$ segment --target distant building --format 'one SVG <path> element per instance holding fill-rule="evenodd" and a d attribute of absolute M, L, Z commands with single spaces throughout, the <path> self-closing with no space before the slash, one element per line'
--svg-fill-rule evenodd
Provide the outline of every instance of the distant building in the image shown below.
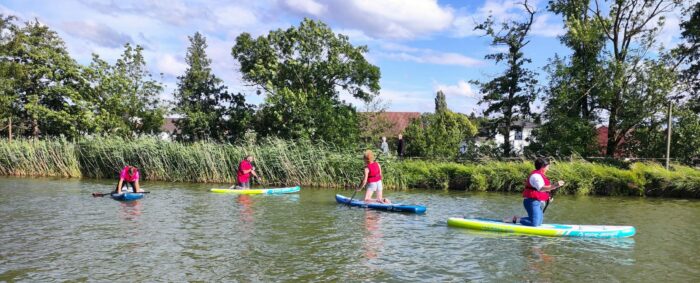
<path fill-rule="evenodd" d="M 166 117 L 165 119 L 164 117 L 164 122 L 161 128 L 160 138 L 164 140 L 172 140 L 173 135 L 178 131 L 177 127 L 175 123 L 180 118 L 170 117 Z"/>
<path fill-rule="evenodd" d="M 608 132 L 608 127 L 604 126 L 600 126 L 596 128 L 596 135 L 599 151 L 602 156 L 605 156 L 607 152 Z M 624 157 L 632 157 L 629 153 L 624 151 L 624 147 L 623 146 L 626 142 L 625 137 L 623 137 L 618 145 L 617 150 L 614 156 L 615 158 Z M 630 137 L 628 134 L 626 137 Z M 633 142 L 635 141 L 630 141 Z"/>
<path fill-rule="evenodd" d="M 380 119 L 387 123 L 390 126 L 383 130 L 381 135 L 388 137 L 395 137 L 403 133 L 412 120 L 420 118 L 421 114 L 420 112 L 382 112 L 377 115 L 376 119 Z M 360 112 L 359 115 L 367 115 L 374 114 L 369 112 Z"/>
<path fill-rule="evenodd" d="M 512 150 L 514 154 L 521 155 L 524 153 L 524 148 L 530 144 L 533 139 L 532 134 L 534 129 L 535 129 L 539 126 L 535 123 L 524 121 L 517 121 L 513 123 L 510 133 L 509 141 L 512 146 Z M 505 139 L 503 135 L 497 132 L 493 139 L 498 146 L 502 145 Z M 477 144 L 481 144 L 489 140 L 488 139 L 482 138 L 477 138 Z"/>

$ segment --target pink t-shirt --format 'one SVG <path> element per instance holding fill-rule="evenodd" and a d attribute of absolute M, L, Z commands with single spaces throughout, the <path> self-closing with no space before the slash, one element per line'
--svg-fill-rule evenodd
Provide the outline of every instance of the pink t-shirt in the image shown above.
<path fill-rule="evenodd" d="M 129 175 L 129 167 L 127 166 L 125 167 L 124 167 L 120 174 L 120 178 L 128 182 L 134 182 L 139 180 L 139 172 L 137 169 L 134 175 Z"/>
<path fill-rule="evenodd" d="M 244 173 L 243 174 L 244 170 L 248 170 L 252 169 L 252 166 L 249 161 L 244 159 L 240 162 L 237 173 L 237 178 L 239 183 L 244 183 L 249 182 L 251 173 Z"/>

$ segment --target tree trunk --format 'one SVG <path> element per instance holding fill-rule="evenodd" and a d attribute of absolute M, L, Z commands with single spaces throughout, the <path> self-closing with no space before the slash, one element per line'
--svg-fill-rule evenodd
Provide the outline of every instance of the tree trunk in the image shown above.
<path fill-rule="evenodd" d="M 8 120 L 9 120 L 8 123 L 8 137 L 10 142 L 11 142 L 13 137 L 12 130 L 12 117 L 10 116 Z"/>
<path fill-rule="evenodd" d="M 615 136 L 617 119 L 618 106 L 614 102 L 611 107 L 609 120 L 608 127 L 607 131 L 608 131 L 607 141 L 606 154 L 607 157 L 614 157 L 615 152 L 617 147 Z"/>

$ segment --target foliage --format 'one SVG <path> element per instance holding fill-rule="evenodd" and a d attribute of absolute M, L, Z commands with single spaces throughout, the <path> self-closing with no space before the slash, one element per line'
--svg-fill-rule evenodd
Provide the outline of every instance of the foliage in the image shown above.
<path fill-rule="evenodd" d="M 284 138 L 308 138 L 314 141 L 322 140 L 341 145 L 349 145 L 356 142 L 359 134 L 357 116 L 355 108 L 340 99 L 341 92 L 362 100 L 368 101 L 377 94 L 379 87 L 379 68 L 368 63 L 362 55 L 368 51 L 366 46 L 355 47 L 351 45 L 347 36 L 334 33 L 325 23 L 304 19 L 298 27 L 291 27 L 286 30 L 279 29 L 254 39 L 249 33 L 244 33 L 237 37 L 235 45 L 232 49 L 232 55 L 240 64 L 240 69 L 245 80 L 263 90 L 267 96 L 257 116 L 257 132 L 264 136 L 276 136 Z"/>
<path fill-rule="evenodd" d="M 682 30 L 681 34 L 681 38 L 684 42 L 672 51 L 679 62 L 676 64 L 683 64 L 685 68 L 681 72 L 681 82 L 683 82 L 693 104 L 697 106 L 700 106 L 700 7 L 700 3 L 696 3 L 686 9 L 684 13 L 689 15 L 687 19 L 679 24 Z M 700 112 L 700 107 L 695 108 L 695 112 Z"/>
<path fill-rule="evenodd" d="M 144 137 L 128 140 L 117 137 L 99 137 L 70 143 L 64 139 L 29 140 L 19 139 L 11 142 L 0 138 L 0 175 L 116 178 L 119 171 L 126 163 L 140 168 L 144 180 L 204 182 L 234 182 L 236 165 L 247 153 L 255 156 L 257 169 L 268 184 L 336 187 L 352 187 L 361 179 L 363 165 L 361 152 L 342 149 L 323 143 L 312 143 L 308 141 L 292 141 L 277 139 L 263 139 L 257 144 L 224 144 L 209 142 L 184 143 L 163 141 L 156 138 Z M 670 171 L 657 164 L 645 163 L 633 163 L 628 169 L 576 160 L 568 162 L 554 161 L 548 176 L 554 180 L 564 179 L 568 184 L 557 192 L 562 194 L 655 196 L 700 198 L 700 170 L 674 164 Z M 378 160 L 382 165 L 385 187 L 396 189 L 415 188 L 481 191 L 522 192 L 524 179 L 533 168 L 531 161 L 508 162 L 490 161 L 474 163 L 464 163 L 389 159 Z"/>
<path fill-rule="evenodd" d="M 241 94 L 232 94 L 227 91 L 221 80 L 213 74 L 210 66 L 211 61 L 206 54 L 206 39 L 198 32 L 189 38 L 191 44 L 187 51 L 186 60 L 188 67 L 183 76 L 178 77 L 178 88 L 174 95 L 176 102 L 175 112 L 184 116 L 176 121 L 178 132 L 176 138 L 182 141 L 196 141 L 212 139 L 219 141 L 234 140 L 242 134 L 249 126 L 252 115 L 252 106 L 245 104 L 245 97 Z"/>
<path fill-rule="evenodd" d="M 597 5 L 591 9 L 594 13 L 595 20 L 599 22 L 607 43 L 602 61 L 604 90 L 598 99 L 600 109 L 606 111 L 607 119 L 608 138 L 606 154 L 611 157 L 618 153 L 618 147 L 625 137 L 643 122 L 664 109 L 665 97 L 670 92 L 675 81 L 675 72 L 669 67 L 669 63 L 661 59 L 650 59 L 647 55 L 650 49 L 657 45 L 656 39 L 663 25 L 665 19 L 664 15 L 680 5 L 680 0 L 647 0 L 643 1 L 612 1 L 607 17 L 604 10 Z"/>
<path fill-rule="evenodd" d="M 438 91 L 435 102 L 436 106 L 434 114 L 424 114 L 418 119 L 412 121 L 406 129 L 404 135 L 405 140 L 411 145 L 405 149 L 408 156 L 418 156 L 434 158 L 455 158 L 459 152 L 460 143 L 471 139 L 476 133 L 476 128 L 469 120 L 466 116 L 450 111 L 447 106 L 443 91 Z"/>
<path fill-rule="evenodd" d="M 9 139 L 12 139 L 12 130 L 13 118 L 17 115 L 16 110 L 17 109 L 16 102 L 17 96 L 14 91 L 13 87 L 14 81 L 12 78 L 15 72 L 16 63 L 12 60 L 8 60 L 10 51 L 13 47 L 11 46 L 12 42 L 12 33 L 16 28 L 12 21 L 16 18 L 12 16 L 5 16 L 0 13 L 0 131 L 7 130 Z"/>
<path fill-rule="evenodd" d="M 601 53 L 605 45 L 605 37 L 599 21 L 594 18 L 589 8 L 590 0 L 551 0 L 549 4 L 549 10 L 562 16 L 567 29 L 566 34 L 560 37 L 560 42 L 572 50 L 572 54 L 567 58 L 554 57 L 545 69 L 549 75 L 548 87 L 544 88 L 545 95 L 543 99 L 546 105 L 542 114 L 545 122 L 533 132 L 533 142 L 526 150 L 540 155 L 570 156 L 576 154 L 587 156 L 598 154 L 595 126 L 599 117 L 596 110 L 600 98 L 604 89 L 601 64 Z"/>
<path fill-rule="evenodd" d="M 3 94 L 11 94 L 12 98 L 4 97 L 2 105 L 12 113 L 9 118 L 13 116 L 17 118 L 17 134 L 36 137 L 43 136 L 55 136 L 61 134 L 71 137 L 77 136 L 82 129 L 83 122 L 80 115 L 82 96 L 78 90 L 84 82 L 80 76 L 80 67 L 69 55 L 64 43 L 58 34 L 36 20 L 20 27 L 11 23 L 11 18 L 0 16 L 3 20 L 2 65 L 3 72 L 7 72 L 7 77 L 3 76 L 1 85 Z M 13 102 L 8 103 L 11 98 Z"/>
<path fill-rule="evenodd" d="M 139 46 L 133 47 L 127 43 L 120 58 L 112 65 L 105 61 L 94 53 L 92 63 L 83 71 L 83 77 L 90 82 L 89 86 L 83 88 L 83 92 L 87 94 L 87 100 L 92 111 L 83 111 L 84 115 L 89 115 L 93 124 L 90 133 L 101 133 L 105 132 L 111 135 L 118 135 L 124 137 L 147 133 L 158 133 L 163 122 L 163 116 L 165 112 L 158 97 L 163 88 L 162 84 L 152 79 L 145 65 L 145 60 L 142 54 L 143 48 Z"/>
<path fill-rule="evenodd" d="M 691 164 L 700 158 L 700 116 L 688 105 L 673 110 L 671 145 L 671 158 L 686 164 Z M 637 129 L 632 135 L 632 139 L 625 143 L 624 149 L 629 152 L 636 155 L 652 158 L 665 158 L 667 143 L 667 122 L 666 117 L 660 117 L 657 119 L 652 119 Z"/>
<path fill-rule="evenodd" d="M 527 37 L 532 25 L 535 13 L 526 2 L 522 4 L 527 14 L 527 19 L 522 22 L 503 22 L 500 30 L 494 30 L 493 15 L 489 17 L 484 23 L 477 25 L 475 29 L 481 30 L 492 39 L 491 45 L 497 47 L 502 46 L 507 47 L 507 51 L 486 55 L 485 58 L 498 62 L 506 62 L 507 67 L 504 73 L 488 82 L 472 81 L 480 86 L 480 92 L 484 95 L 478 104 L 486 103 L 488 106 L 483 115 L 499 114 L 494 119 L 493 125 L 504 137 L 503 150 L 504 156 L 510 156 L 512 152 L 512 145 L 509 141 L 513 123 L 518 120 L 523 120 L 532 115 L 529 104 L 534 101 L 536 94 L 536 73 L 525 68 L 525 64 L 531 63 L 531 59 L 524 57 L 522 50 L 529 42 Z"/>

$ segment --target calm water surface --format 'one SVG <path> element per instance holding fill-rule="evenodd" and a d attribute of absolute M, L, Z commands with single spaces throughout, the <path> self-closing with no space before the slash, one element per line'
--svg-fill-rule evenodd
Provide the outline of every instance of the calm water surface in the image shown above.
<path fill-rule="evenodd" d="M 246 282 L 301 281 L 397 282 L 408 281 L 485 281 L 514 282 L 525 281 L 646 282 L 662 280 L 669 282 L 698 282 L 700 278 L 700 201 L 692 200 L 596 197 L 557 197 L 548 210 L 544 221 L 549 223 L 634 225 L 639 233 L 633 238 L 613 240 L 570 239 L 497 234 L 446 227 L 446 218 L 457 216 L 500 217 L 523 212 L 520 195 L 489 193 L 449 193 L 429 191 L 389 192 L 388 196 L 397 201 L 428 205 L 427 215 L 416 215 L 371 211 L 335 204 L 334 194 L 351 192 L 303 188 L 300 194 L 272 196 L 240 196 L 213 194 L 206 191 L 217 185 L 144 182 L 143 187 L 152 192 L 140 201 L 122 203 L 106 198 L 91 198 L 90 192 L 108 192 L 114 186 L 111 181 L 47 179 L 0 178 L 0 281 L 50 282 L 55 281 L 241 281 Z"/>

